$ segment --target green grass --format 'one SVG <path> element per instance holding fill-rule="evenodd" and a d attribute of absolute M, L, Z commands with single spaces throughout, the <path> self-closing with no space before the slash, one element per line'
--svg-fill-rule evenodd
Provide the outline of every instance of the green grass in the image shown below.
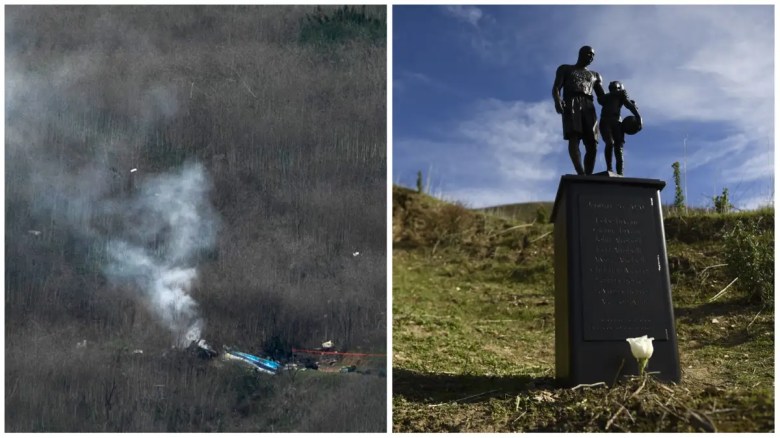
<path fill-rule="evenodd" d="M 774 311 L 749 302 L 747 293 L 734 286 L 712 303 L 708 301 L 732 280 L 723 267 L 723 242 L 717 237 L 688 242 L 682 229 L 667 241 L 683 378 L 679 385 L 663 385 L 655 381 L 626 380 L 612 388 L 602 387 L 565 389 L 554 386 L 554 312 L 552 254 L 552 225 L 536 225 L 512 229 L 518 223 L 477 212 L 478 219 L 462 219 L 461 223 L 479 220 L 484 226 L 445 244 L 426 241 L 426 220 L 416 221 L 410 216 L 442 208 L 440 203 L 425 196 L 407 194 L 405 205 L 395 204 L 394 216 L 416 226 L 412 229 L 394 226 L 394 239 L 399 243 L 393 253 L 393 427 L 395 432 L 444 431 L 495 432 L 522 431 L 770 431 L 774 429 Z M 687 224 L 704 230 L 712 218 L 686 217 Z M 721 217 L 715 226 L 728 228 L 732 217 Z M 774 219 L 772 214 L 763 213 L 762 221 Z M 735 216 L 739 221 L 750 213 Z M 431 213 L 425 219 L 438 217 Z"/>

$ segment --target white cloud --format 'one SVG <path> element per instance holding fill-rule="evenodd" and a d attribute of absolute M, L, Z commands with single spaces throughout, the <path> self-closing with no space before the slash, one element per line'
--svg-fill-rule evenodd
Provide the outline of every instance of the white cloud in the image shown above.
<path fill-rule="evenodd" d="M 561 128 L 558 116 L 548 102 L 529 103 L 520 101 L 506 102 L 494 99 L 478 102 L 475 108 L 473 117 L 460 123 L 456 132 L 493 156 L 498 163 L 497 170 L 503 178 L 514 182 L 528 180 L 534 181 L 547 180 L 556 176 L 554 169 L 541 165 L 544 158 L 554 152 Z"/>
<path fill-rule="evenodd" d="M 747 147 L 750 142 L 749 138 L 743 134 L 736 134 L 717 140 L 689 142 L 689 151 L 691 151 L 687 158 L 687 166 L 690 171 L 710 164 L 725 163 L 734 163 L 734 158 L 740 156 L 740 152 Z"/>
<path fill-rule="evenodd" d="M 516 203 L 540 201 L 537 190 L 532 186 L 527 187 L 522 185 L 513 187 L 495 187 L 461 188 L 442 192 L 441 199 L 461 202 L 468 208 L 480 208 L 497 206 Z"/>
<path fill-rule="evenodd" d="M 774 204 L 773 197 L 770 193 L 765 195 L 752 197 L 741 200 L 738 199 L 734 201 L 735 207 L 741 210 L 754 210 L 761 207 L 773 206 Z"/>
<path fill-rule="evenodd" d="M 461 21 L 463 21 L 477 28 L 480 20 L 483 16 L 483 12 L 480 8 L 473 6 L 466 6 L 459 5 L 455 6 L 446 6 L 444 9 L 449 15 Z"/>
<path fill-rule="evenodd" d="M 764 149 L 757 152 L 753 155 L 744 159 L 739 156 L 731 157 L 740 163 L 733 166 L 728 173 L 724 175 L 726 182 L 741 182 L 752 181 L 760 178 L 765 175 L 773 175 L 774 165 L 774 154 L 772 149 Z"/>
<path fill-rule="evenodd" d="M 529 87 L 540 87 L 546 97 L 557 65 L 574 62 L 580 45 L 591 44 L 597 52 L 592 68 L 602 74 L 604 81 L 621 80 L 636 101 L 646 124 L 644 132 L 629 142 L 630 152 L 643 157 L 641 162 L 627 160 L 629 166 L 648 177 L 663 178 L 671 177 L 670 162 L 682 159 L 682 134 L 687 135 L 687 168 L 693 177 L 687 182 L 693 194 L 704 188 L 742 185 L 746 198 L 751 197 L 750 189 L 774 177 L 774 12 L 771 6 L 566 6 L 548 8 L 521 6 L 467 13 L 470 7 L 443 7 L 449 15 L 471 24 L 473 28 L 462 26 L 453 42 L 469 49 L 486 72 L 497 68 L 518 72 L 520 95 L 527 95 Z M 442 191 L 474 207 L 501 203 L 553 199 L 558 175 L 572 172 L 558 116 L 554 113 L 551 98 L 538 102 L 486 99 L 473 104 L 471 115 L 449 123 L 447 135 L 429 136 L 428 153 L 448 164 L 438 167 Z M 657 136 L 667 138 L 680 134 L 680 145 L 644 143 Z M 542 82 L 530 84 L 525 80 L 543 74 L 550 76 Z M 599 163 L 604 149 L 599 143 Z M 406 159 L 417 152 L 401 155 Z M 428 76 L 431 81 L 442 79 Z"/>
<path fill-rule="evenodd" d="M 669 122 L 703 122 L 705 131 L 690 133 L 693 141 L 689 143 L 692 154 L 689 165 L 702 166 L 716 159 L 756 162 L 759 158 L 764 164 L 773 162 L 774 128 L 774 31 L 772 7 L 707 6 L 626 7 L 615 6 L 595 9 L 588 22 L 571 31 L 580 38 L 587 36 L 598 53 L 592 67 L 603 75 L 605 81 L 622 80 L 637 103 L 648 126 Z M 773 165 L 734 166 L 735 178 L 764 178 L 773 176 Z M 722 138 L 712 140 L 713 133 L 721 133 Z"/>
<path fill-rule="evenodd" d="M 402 93 L 410 92 L 421 89 L 427 89 L 436 91 L 442 93 L 461 96 L 465 93 L 461 90 L 450 86 L 445 83 L 438 81 L 423 73 L 405 70 L 402 70 L 395 74 L 393 81 L 393 87 L 395 92 Z"/>
<path fill-rule="evenodd" d="M 605 84 L 613 80 L 621 80 L 637 103 L 646 125 L 650 130 L 668 123 L 695 123 L 703 130 L 690 132 L 689 153 L 705 158 L 702 163 L 688 162 L 694 166 L 712 163 L 715 158 L 727 159 L 738 156 L 747 161 L 755 161 L 758 156 L 766 158 L 764 151 L 771 150 L 768 162 L 773 162 L 774 130 L 774 14 L 771 6 L 710 6 L 656 6 L 617 5 L 613 6 L 562 6 L 549 8 L 543 20 L 533 6 L 512 6 L 490 15 L 496 18 L 490 27 L 469 37 L 469 46 L 481 59 L 506 68 L 528 71 L 531 63 L 538 70 L 549 70 L 550 82 L 556 65 L 575 62 L 579 46 L 586 44 L 595 47 L 596 55 L 592 68 L 602 74 Z M 741 166 L 740 178 L 767 178 L 773 176 L 774 166 L 765 165 L 756 167 Z M 567 32 L 549 32 L 564 27 Z M 728 151 L 715 151 L 724 146 Z"/>
<path fill-rule="evenodd" d="M 394 145 L 394 154 L 405 157 L 404 167 L 408 169 L 431 169 L 435 174 L 432 179 L 433 191 L 444 198 L 462 202 L 471 207 L 482 207 L 515 202 L 526 202 L 553 199 L 558 177 L 570 166 L 561 133 L 560 118 L 548 102 L 501 101 L 496 99 L 488 99 L 476 103 L 468 116 L 451 123 L 447 130 L 440 133 L 437 140 L 397 139 Z M 404 180 L 410 180 L 412 175 L 403 175 Z"/>
<path fill-rule="evenodd" d="M 393 151 L 394 156 L 404 156 L 403 169 L 394 168 L 395 182 L 413 187 L 415 183 L 418 170 L 422 171 L 428 192 L 438 196 L 452 191 L 458 188 L 474 186 L 492 186 L 498 184 L 499 180 L 495 175 L 496 162 L 480 148 L 460 137 L 438 135 L 436 140 L 413 138 L 398 138 L 394 140 Z M 454 200 L 466 202 L 468 200 L 458 198 Z"/>

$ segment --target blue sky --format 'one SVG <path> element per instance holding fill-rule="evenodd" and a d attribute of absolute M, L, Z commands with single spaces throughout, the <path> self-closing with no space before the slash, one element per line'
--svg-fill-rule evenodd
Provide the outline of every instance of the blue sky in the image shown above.
<path fill-rule="evenodd" d="M 666 180 L 668 186 L 661 192 L 664 203 L 673 203 L 672 162 L 687 159 L 687 204 L 698 206 L 711 206 L 711 197 L 728 187 L 731 200 L 738 208 L 751 208 L 771 202 L 774 194 L 774 6 L 474 6 L 393 6 L 393 183 L 415 187 L 417 171 L 422 170 L 431 194 L 475 207 L 534 201 L 553 201 L 561 174 L 574 174 L 551 95 L 555 71 L 560 64 L 575 64 L 579 47 L 590 44 L 597 54 L 590 68 L 602 75 L 605 85 L 614 79 L 623 82 L 644 120 L 642 132 L 625 138 L 625 176 Z M 595 173 L 606 169 L 600 139 Z"/>

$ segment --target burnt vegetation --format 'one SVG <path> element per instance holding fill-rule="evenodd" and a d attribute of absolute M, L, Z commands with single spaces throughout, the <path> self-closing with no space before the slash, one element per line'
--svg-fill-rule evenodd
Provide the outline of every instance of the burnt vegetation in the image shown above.
<path fill-rule="evenodd" d="M 262 377 L 228 363 L 204 360 L 172 348 L 172 337 L 133 284 L 111 282 L 105 277 L 106 238 L 122 231 L 114 216 L 94 207 L 108 201 L 119 209 L 149 177 L 198 162 L 210 177 L 209 198 L 220 218 L 215 247 L 197 254 L 198 279 L 190 291 L 206 324 L 202 336 L 215 346 L 227 345 L 286 361 L 294 347 L 311 347 L 332 339 L 341 351 L 385 353 L 386 337 L 386 90 L 385 7 L 247 6 L 11 6 L 6 8 L 5 412 L 6 432 L 109 431 L 384 431 L 386 411 L 384 359 L 371 361 L 372 374 L 298 372 Z M 165 251 L 164 229 L 150 251 Z"/>

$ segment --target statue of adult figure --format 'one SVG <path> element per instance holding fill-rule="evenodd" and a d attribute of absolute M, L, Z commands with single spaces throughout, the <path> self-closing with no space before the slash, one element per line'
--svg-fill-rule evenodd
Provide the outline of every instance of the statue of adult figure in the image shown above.
<path fill-rule="evenodd" d="M 592 63 L 596 53 L 591 46 L 580 47 L 577 63 L 573 65 L 564 64 L 558 67 L 552 91 L 556 112 L 562 115 L 563 131 L 564 139 L 568 140 L 569 154 L 578 175 L 589 175 L 593 173 L 597 153 L 598 127 L 596 112 L 593 102 L 593 91 L 599 99 L 605 94 L 602 84 L 602 78 L 597 72 L 591 71 L 586 67 Z M 586 150 L 583 169 L 579 147 L 579 140 L 582 140 Z M 559 92 L 563 88 L 563 99 L 561 99 Z"/>
<path fill-rule="evenodd" d="M 629 98 L 627 91 L 621 82 L 617 81 L 613 81 L 609 83 L 609 92 L 598 100 L 602 107 L 600 125 L 600 131 L 605 144 L 605 159 L 608 171 L 612 171 L 612 154 L 614 150 L 617 174 L 622 176 L 624 168 L 623 153 L 623 148 L 625 141 L 625 134 L 621 121 L 621 108 L 625 106 L 637 119 L 638 127 L 640 130 L 642 126 L 642 119 L 634 101 Z"/>

